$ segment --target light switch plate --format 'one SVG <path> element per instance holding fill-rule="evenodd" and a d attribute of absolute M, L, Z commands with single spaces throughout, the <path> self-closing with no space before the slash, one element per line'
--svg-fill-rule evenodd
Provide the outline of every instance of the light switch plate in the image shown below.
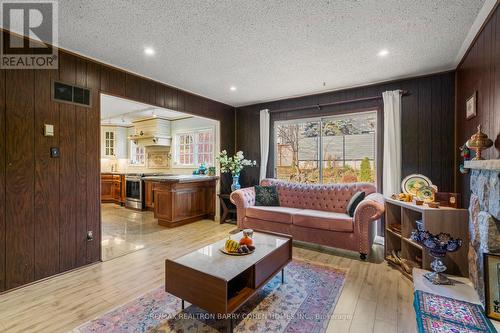
<path fill-rule="evenodd" d="M 54 125 L 50 124 L 44 124 L 44 136 L 54 136 Z"/>

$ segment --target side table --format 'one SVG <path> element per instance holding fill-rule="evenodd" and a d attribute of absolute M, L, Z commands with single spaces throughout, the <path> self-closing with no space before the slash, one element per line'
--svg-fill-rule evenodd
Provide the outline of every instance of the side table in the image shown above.
<path fill-rule="evenodd" d="M 225 202 L 230 200 L 230 194 L 218 194 L 221 206 L 222 206 L 221 218 L 220 219 L 220 224 L 226 223 L 230 223 L 231 222 L 225 222 L 227 221 L 231 221 L 227 219 L 229 214 L 234 214 L 236 217 L 236 208 L 231 206 L 231 207 Z M 235 223 L 231 223 L 232 225 L 233 224 Z"/>

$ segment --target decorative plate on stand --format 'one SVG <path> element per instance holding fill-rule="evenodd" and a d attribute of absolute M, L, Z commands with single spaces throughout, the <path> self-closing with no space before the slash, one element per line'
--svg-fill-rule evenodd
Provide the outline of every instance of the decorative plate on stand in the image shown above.
<path fill-rule="evenodd" d="M 416 196 L 420 188 L 427 187 L 432 187 L 432 183 L 430 179 L 427 177 L 423 175 L 419 174 L 411 174 L 403 179 L 401 186 L 403 192 L 406 193 Z"/>
<path fill-rule="evenodd" d="M 417 191 L 416 196 L 418 199 L 428 203 L 429 202 L 433 202 L 435 197 L 435 192 L 433 187 L 429 186 L 421 186 Z"/>

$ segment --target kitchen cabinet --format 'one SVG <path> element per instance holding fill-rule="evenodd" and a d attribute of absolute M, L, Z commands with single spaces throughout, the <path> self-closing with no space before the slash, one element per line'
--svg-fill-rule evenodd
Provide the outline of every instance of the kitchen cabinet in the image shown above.
<path fill-rule="evenodd" d="M 113 199 L 115 203 L 120 204 L 121 200 L 121 175 L 113 175 Z"/>
<path fill-rule="evenodd" d="M 121 175 L 121 202 L 120 202 L 122 206 L 124 206 L 126 201 L 126 184 L 125 175 Z"/>
<path fill-rule="evenodd" d="M 124 205 L 125 203 L 126 192 L 125 183 L 125 176 L 118 174 L 101 174 L 101 202 L 113 202 L 117 204 Z"/>
<path fill-rule="evenodd" d="M 114 200 L 114 195 L 113 188 L 114 190 L 113 176 L 112 174 L 101 174 L 101 202 L 113 202 Z"/>
<path fill-rule="evenodd" d="M 126 127 L 116 126 L 101 126 L 101 157 L 106 158 L 111 158 L 124 159 L 128 158 L 128 131 Z"/>
<path fill-rule="evenodd" d="M 153 181 L 145 181 L 144 184 L 144 202 L 146 210 L 153 210 L 154 208 L 154 194 L 153 190 L 155 182 Z"/>

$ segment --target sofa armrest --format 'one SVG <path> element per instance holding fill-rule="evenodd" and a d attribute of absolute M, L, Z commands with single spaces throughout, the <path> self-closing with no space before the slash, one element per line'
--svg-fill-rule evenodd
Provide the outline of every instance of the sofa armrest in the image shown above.
<path fill-rule="evenodd" d="M 248 187 L 232 192 L 230 196 L 230 201 L 236 206 L 237 212 L 237 223 L 238 227 L 243 228 L 243 220 L 246 214 L 246 208 L 250 206 L 255 206 L 255 192 L 254 187 Z"/>
<path fill-rule="evenodd" d="M 374 237 L 371 226 L 371 222 L 381 218 L 385 210 L 383 194 L 377 193 L 372 193 L 365 198 L 357 207 L 354 213 L 354 227 L 359 236 L 360 243 L 359 248 L 359 253 L 369 254 Z"/>

